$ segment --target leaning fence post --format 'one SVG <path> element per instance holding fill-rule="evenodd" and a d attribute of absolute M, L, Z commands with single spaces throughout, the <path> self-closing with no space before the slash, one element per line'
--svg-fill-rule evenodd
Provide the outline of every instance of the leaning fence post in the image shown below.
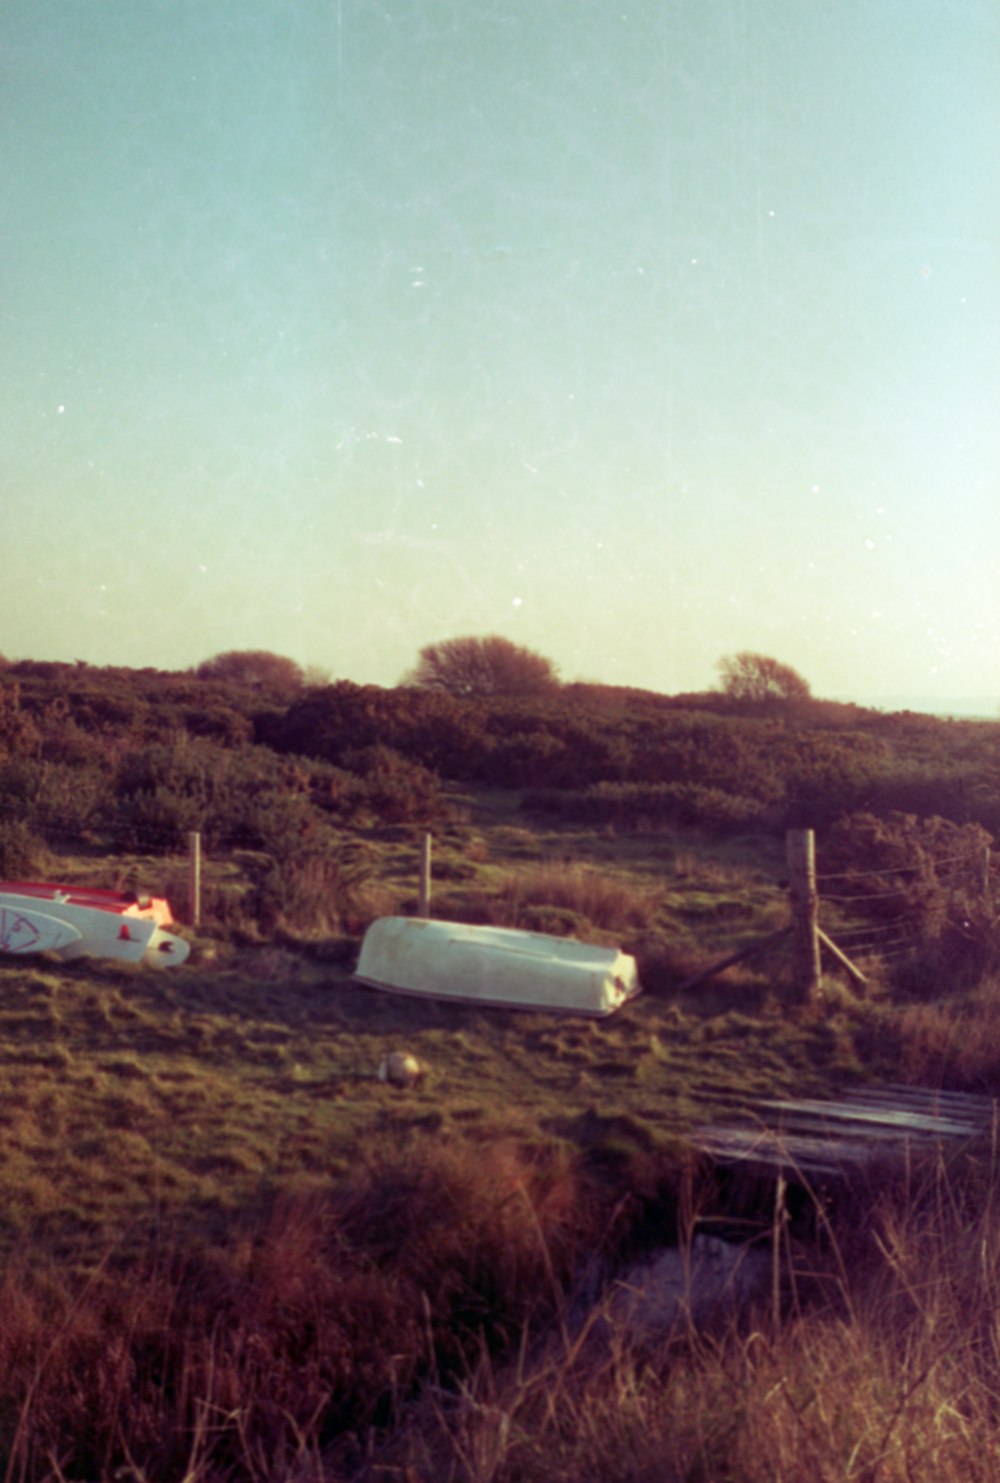
<path fill-rule="evenodd" d="M 430 916 L 431 884 L 431 865 L 432 837 L 429 831 L 422 835 L 421 847 L 418 910 L 418 917 L 426 918 Z"/>
<path fill-rule="evenodd" d="M 818 922 L 818 902 L 815 865 L 815 837 L 812 830 L 788 830 L 786 838 L 786 855 L 789 874 L 790 898 L 793 918 L 792 927 L 796 985 L 803 999 L 811 997 L 819 990 L 821 973 Z"/>
<path fill-rule="evenodd" d="M 195 927 L 200 926 L 201 916 L 201 835 L 199 831 L 191 831 L 188 835 L 188 909 L 191 925 Z"/>

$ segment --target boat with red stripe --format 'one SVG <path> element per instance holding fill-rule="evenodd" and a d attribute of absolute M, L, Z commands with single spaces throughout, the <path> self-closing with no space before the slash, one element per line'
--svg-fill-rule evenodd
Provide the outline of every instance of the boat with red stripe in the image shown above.
<path fill-rule="evenodd" d="M 165 898 L 87 886 L 31 881 L 0 881 L 0 954 L 23 955 L 49 951 L 65 960 L 84 955 L 145 963 L 155 968 L 176 966 L 187 959 L 191 944 L 167 928 L 173 924 L 173 913 Z"/>

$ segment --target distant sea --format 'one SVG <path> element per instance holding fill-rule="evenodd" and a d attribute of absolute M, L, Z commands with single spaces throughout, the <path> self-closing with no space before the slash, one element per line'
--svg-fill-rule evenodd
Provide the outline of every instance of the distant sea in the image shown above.
<path fill-rule="evenodd" d="M 952 717 L 956 719 L 974 719 L 1000 722 L 1000 688 L 997 694 L 990 696 L 973 696 L 947 698 L 920 696 L 893 696 L 856 699 L 856 703 L 886 712 L 908 711 L 940 717 Z"/>

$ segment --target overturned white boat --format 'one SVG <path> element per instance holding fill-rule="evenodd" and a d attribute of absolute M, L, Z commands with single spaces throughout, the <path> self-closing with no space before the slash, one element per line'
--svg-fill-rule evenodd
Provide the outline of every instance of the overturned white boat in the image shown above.
<path fill-rule="evenodd" d="M 385 917 L 372 922 L 365 935 L 355 975 L 360 982 L 379 988 L 472 1004 L 597 1016 L 609 1016 L 640 991 L 636 960 L 620 950 L 530 931 L 406 917 Z"/>
<path fill-rule="evenodd" d="M 0 881 L 0 955 L 52 952 L 64 960 L 83 955 L 139 962 L 158 968 L 184 963 L 191 949 L 187 941 L 166 929 L 173 919 L 167 900 L 102 889 L 38 882 Z"/>

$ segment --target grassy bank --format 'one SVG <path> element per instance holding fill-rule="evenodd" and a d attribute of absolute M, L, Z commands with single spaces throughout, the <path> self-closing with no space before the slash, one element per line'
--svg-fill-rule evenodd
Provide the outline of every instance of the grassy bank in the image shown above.
<path fill-rule="evenodd" d="M 608 1315 L 607 1296 L 591 1284 L 594 1254 L 620 1255 L 643 1205 L 660 1241 L 714 1227 L 709 1181 L 633 1148 L 627 1163 L 509 1137 L 442 1144 L 431 1138 L 396 1153 L 367 1151 L 348 1180 L 272 1193 L 180 1243 L 162 1229 L 134 1248 L 111 1245 L 84 1278 L 50 1257 L 11 1255 L 0 1290 L 0 1413 L 8 1478 L 254 1480 L 325 1483 L 507 1483 L 615 1480 L 854 1480 L 858 1483 L 990 1479 L 1000 1459 L 996 1406 L 1000 1233 L 990 1147 L 868 1187 L 861 1200 L 826 1206 L 811 1239 L 780 1215 L 751 1233 L 773 1260 L 774 1283 L 754 1303 L 718 1323 L 637 1335 Z"/>
<path fill-rule="evenodd" d="M 937 1167 L 887 1188 L 869 1189 L 861 1223 L 857 1207 L 829 1213 L 824 1244 L 800 1249 L 779 1221 L 770 1236 L 779 1284 L 755 1306 L 709 1331 L 696 1332 L 683 1323 L 651 1344 L 613 1327 L 596 1342 L 597 1329 L 553 1340 L 529 1361 L 497 1366 L 482 1354 L 456 1392 L 421 1396 L 372 1463 L 340 1476 L 506 1483 L 544 1483 L 556 1477 L 587 1483 L 608 1479 L 644 1483 L 795 1483 L 805 1478 L 856 1483 L 930 1483 L 993 1479 L 1000 1463 L 996 1391 L 1000 1344 L 996 1322 L 1000 1246 L 995 1183 L 985 1156 L 975 1170 Z"/>
<path fill-rule="evenodd" d="M 781 957 L 737 968 L 694 991 L 681 987 L 696 970 L 784 921 L 780 849 L 770 838 L 713 840 L 682 830 L 591 830 L 523 815 L 508 794 L 455 797 L 435 839 L 436 912 L 618 941 L 638 954 L 647 993 L 604 1023 L 400 999 L 361 988 L 349 978 L 363 921 L 378 911 L 413 909 L 417 839 L 414 830 L 362 822 L 341 838 L 339 897 L 322 871 L 305 884 L 301 920 L 278 891 L 273 933 L 240 904 L 264 879 L 252 851 L 208 861 L 207 923 L 186 966 L 157 975 L 124 964 L 0 962 L 0 1451 L 10 1479 L 307 1480 L 731 1479 L 764 1477 L 957 1478 L 994 1444 L 988 1382 L 993 1333 L 970 1301 L 974 1282 L 994 1283 L 994 1190 L 972 1166 L 876 1198 L 815 1241 L 764 1218 L 747 1235 L 780 1245 L 781 1288 L 737 1325 L 636 1345 L 622 1332 L 592 1346 L 580 1294 L 628 1255 L 713 1225 L 719 1195 L 684 1140 L 737 1096 L 824 1093 L 866 1077 L 992 1089 L 998 1070 L 991 1029 L 1000 982 L 987 971 L 936 991 L 932 949 L 907 984 L 873 973 L 864 994 L 831 977 L 822 1004 L 796 1005 Z M 180 863 L 120 855 L 100 883 L 172 890 L 184 880 Z M 394 1049 L 416 1054 L 426 1075 L 403 1091 L 377 1080 L 379 1062 Z M 95 858 L 51 859 L 61 877 L 95 879 Z M 955 1354 L 972 1354 L 960 1384 Z"/>

